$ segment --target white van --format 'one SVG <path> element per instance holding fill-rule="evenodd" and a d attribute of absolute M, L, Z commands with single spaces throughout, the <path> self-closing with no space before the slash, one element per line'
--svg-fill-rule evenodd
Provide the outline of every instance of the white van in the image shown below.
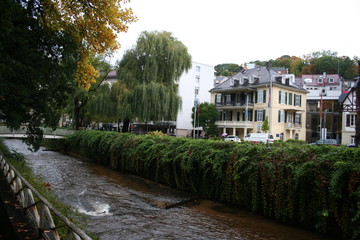
<path fill-rule="evenodd" d="M 259 142 L 268 143 L 273 143 L 274 141 L 273 135 L 272 135 L 265 133 L 249 133 L 244 139 L 244 141 L 248 141 L 252 143 L 261 143 Z"/>

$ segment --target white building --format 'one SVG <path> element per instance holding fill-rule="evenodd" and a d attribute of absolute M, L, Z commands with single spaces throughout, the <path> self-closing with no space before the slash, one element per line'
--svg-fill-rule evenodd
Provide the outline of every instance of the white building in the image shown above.
<path fill-rule="evenodd" d="M 215 77 L 214 73 L 215 71 L 213 66 L 211 66 L 195 62 L 192 62 L 192 68 L 188 70 L 188 72 L 183 73 L 179 81 L 179 94 L 182 99 L 182 108 L 179 112 L 177 116 L 176 127 L 176 136 L 181 137 L 191 136 L 193 128 L 191 115 L 192 113 L 192 109 L 194 106 L 195 99 L 197 99 L 199 103 L 207 102 L 210 103 L 210 95 L 209 90 L 213 88 L 214 86 Z"/>

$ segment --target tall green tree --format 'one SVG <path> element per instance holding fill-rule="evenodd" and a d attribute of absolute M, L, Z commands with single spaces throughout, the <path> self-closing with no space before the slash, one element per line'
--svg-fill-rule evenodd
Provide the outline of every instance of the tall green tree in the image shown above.
<path fill-rule="evenodd" d="M 196 110 L 194 106 L 192 109 L 192 125 L 194 125 L 194 119 L 196 115 L 196 126 L 202 127 L 205 132 L 205 136 L 208 137 L 213 137 L 217 136 L 218 132 L 218 128 L 215 123 L 217 121 L 218 117 L 218 112 L 214 104 L 210 104 L 206 102 L 205 102 L 198 105 L 197 109 Z"/>
<path fill-rule="evenodd" d="M 185 45 L 174 37 L 170 32 L 145 32 L 141 33 L 134 48 L 127 50 L 119 64 L 118 71 L 118 75 L 120 80 L 125 86 L 128 91 L 127 102 L 131 113 L 129 118 L 135 117 L 142 121 L 174 120 L 181 106 L 181 99 L 178 93 L 178 87 L 177 82 L 182 74 L 191 67 L 191 58 Z"/>
<path fill-rule="evenodd" d="M 308 55 L 304 56 L 304 62 L 307 64 L 303 67 L 302 74 L 321 74 L 325 72 L 329 74 L 338 74 L 346 79 L 353 79 L 356 75 L 356 69 L 355 62 L 348 57 L 344 56 L 338 57 L 336 52 L 322 50 L 324 51 L 314 52 Z"/>
<path fill-rule="evenodd" d="M 261 127 L 261 130 L 266 133 L 269 131 L 269 125 L 268 118 L 267 115 Z"/>
<path fill-rule="evenodd" d="M 94 98 L 99 90 L 100 89 L 99 95 L 101 94 L 101 90 L 104 90 L 105 87 L 101 87 L 103 82 L 107 78 L 108 74 L 112 69 L 109 63 L 105 61 L 105 56 L 96 55 L 91 60 L 92 64 L 95 68 L 100 73 L 96 79 L 96 81 L 89 89 L 79 88 L 74 84 L 74 94 L 70 98 L 70 105 L 72 106 L 71 110 L 72 110 L 73 129 L 79 129 L 80 126 L 83 125 L 86 117 L 87 111 L 86 107 L 91 99 Z"/>
<path fill-rule="evenodd" d="M 34 149 L 37 149 L 41 140 L 42 132 L 39 127 L 41 125 L 56 127 L 62 108 L 65 106 L 68 95 L 72 93 L 74 83 L 76 67 L 76 63 L 79 59 L 79 55 L 77 46 L 70 34 L 65 31 L 55 31 L 40 24 L 33 1 L 11 0 L 2 0 L 0 11 L 0 104 L 0 119 L 4 120 L 6 125 L 14 129 L 18 128 L 23 124 L 27 124 L 29 137 L 26 142 L 33 144 Z"/>

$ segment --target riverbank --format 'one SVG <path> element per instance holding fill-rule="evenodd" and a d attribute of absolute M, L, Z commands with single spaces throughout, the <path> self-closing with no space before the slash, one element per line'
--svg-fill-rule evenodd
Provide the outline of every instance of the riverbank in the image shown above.
<path fill-rule="evenodd" d="M 173 205 L 194 198 L 191 195 L 131 174 L 127 174 L 117 170 L 58 152 L 40 150 L 35 153 L 28 151 L 25 145 L 18 140 L 7 140 L 6 144 L 25 156 L 27 164 L 31 167 L 32 171 L 50 185 L 53 193 L 57 196 L 58 200 L 85 214 L 87 219 L 87 226 L 85 230 L 90 231 L 101 240 L 126 239 L 142 239 L 207 240 L 211 239 L 252 240 L 333 240 L 337 238 L 325 236 L 299 228 L 282 224 L 276 221 L 240 209 L 231 205 L 202 199 L 172 208 L 164 207 Z"/>
<path fill-rule="evenodd" d="M 288 224 L 310 228 L 321 233 L 336 235 L 345 239 L 358 239 L 360 232 L 360 172 L 359 165 L 360 153 L 359 149 L 327 146 L 321 147 L 317 146 L 286 144 L 273 144 L 270 148 L 261 144 L 237 144 L 218 141 L 166 137 L 142 136 L 109 132 L 85 131 L 79 131 L 65 140 L 63 147 L 67 151 L 79 154 L 96 162 L 120 171 L 137 175 L 179 189 L 187 191 L 207 199 L 212 199 L 233 205 L 276 220 Z"/>

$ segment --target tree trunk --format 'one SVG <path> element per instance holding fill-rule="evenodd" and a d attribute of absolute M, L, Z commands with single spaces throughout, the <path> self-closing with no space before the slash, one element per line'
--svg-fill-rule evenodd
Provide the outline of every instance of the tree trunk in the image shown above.
<path fill-rule="evenodd" d="M 73 122 L 73 128 L 74 130 L 78 130 L 79 128 L 79 118 L 81 106 L 80 108 L 77 98 L 75 97 L 73 101 L 73 114 L 72 118 Z"/>
<path fill-rule="evenodd" d="M 129 132 L 130 119 L 129 118 L 125 118 L 123 121 L 123 125 L 122 132 L 124 133 Z"/>

